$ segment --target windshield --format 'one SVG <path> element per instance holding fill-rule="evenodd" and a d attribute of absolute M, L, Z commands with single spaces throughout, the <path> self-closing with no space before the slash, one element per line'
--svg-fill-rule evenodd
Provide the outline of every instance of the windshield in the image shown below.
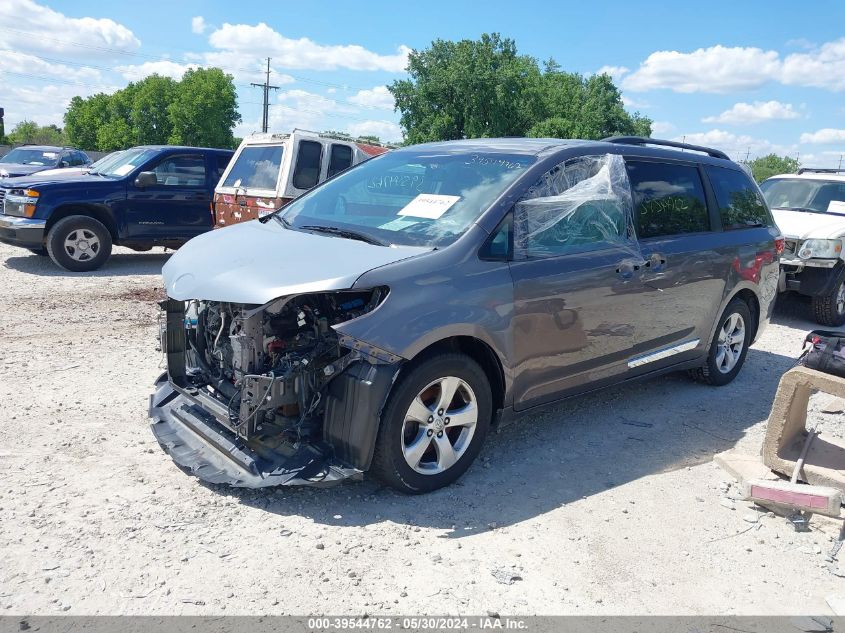
<path fill-rule="evenodd" d="M 11 151 L 0 159 L 0 163 L 10 163 L 43 166 L 54 166 L 59 163 L 60 153 L 56 151 L 18 148 Z"/>
<path fill-rule="evenodd" d="M 280 145 L 269 146 L 265 145 L 244 147 L 233 165 L 222 186 L 227 187 L 238 187 L 271 190 L 275 191 L 281 165 L 284 147 Z"/>
<path fill-rule="evenodd" d="M 102 169 L 105 170 L 114 162 L 118 160 L 123 151 L 116 151 L 101 158 L 87 167 L 88 171 L 97 172 Z"/>
<path fill-rule="evenodd" d="M 138 148 L 123 151 L 112 161 L 103 166 L 99 167 L 91 172 L 112 177 L 120 177 L 125 176 L 158 154 L 159 150 Z"/>
<path fill-rule="evenodd" d="M 779 208 L 808 211 L 812 212 L 845 214 L 845 182 L 829 181 L 793 178 L 773 178 L 763 182 L 760 186 L 766 200 L 770 208 Z"/>
<path fill-rule="evenodd" d="M 437 246 L 451 243 L 491 205 L 493 201 L 536 160 L 531 156 L 494 153 L 447 154 L 430 151 L 403 151 L 385 153 L 346 171 L 286 206 L 283 213 L 284 224 L 297 228 L 308 226 L 335 227 L 368 235 L 378 240 L 393 244 Z"/>

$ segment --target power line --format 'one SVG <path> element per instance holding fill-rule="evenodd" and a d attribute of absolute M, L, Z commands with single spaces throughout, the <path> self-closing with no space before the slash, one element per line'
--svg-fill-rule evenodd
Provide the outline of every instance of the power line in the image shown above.
<path fill-rule="evenodd" d="M 269 56 L 267 59 L 266 78 L 264 84 L 251 83 L 251 86 L 263 88 L 263 107 L 262 132 L 266 133 L 268 131 L 269 117 L 268 118 L 269 110 L 269 91 L 272 89 L 277 91 L 280 87 L 270 85 L 269 81 L 270 73 L 270 63 L 271 59 Z"/>

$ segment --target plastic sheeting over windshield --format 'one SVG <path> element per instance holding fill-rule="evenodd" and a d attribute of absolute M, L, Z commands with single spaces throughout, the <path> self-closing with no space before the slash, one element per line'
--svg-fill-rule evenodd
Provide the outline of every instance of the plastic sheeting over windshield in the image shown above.
<path fill-rule="evenodd" d="M 554 256 L 613 245 L 640 257 L 639 246 L 634 238 L 633 221 L 633 203 L 624 160 L 620 155 L 608 154 L 599 156 L 584 156 L 571 159 L 546 172 L 515 206 L 514 219 L 514 251 L 517 259 Z"/>

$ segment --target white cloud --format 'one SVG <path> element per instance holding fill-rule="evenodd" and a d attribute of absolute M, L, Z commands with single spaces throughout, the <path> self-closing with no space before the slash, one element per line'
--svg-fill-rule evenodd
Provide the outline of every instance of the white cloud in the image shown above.
<path fill-rule="evenodd" d="M 845 37 L 836 41 L 825 43 L 819 48 L 807 53 L 794 53 L 785 58 L 782 69 L 782 80 L 784 84 L 807 86 L 839 91 L 845 90 Z"/>
<path fill-rule="evenodd" d="M 630 72 L 630 68 L 623 66 L 618 66 L 606 65 L 599 68 L 596 72 L 597 75 L 606 74 L 610 76 L 617 85 L 623 77 Z"/>
<path fill-rule="evenodd" d="M 367 90 L 361 90 L 357 93 L 349 98 L 350 102 L 363 107 L 387 109 L 393 109 L 395 104 L 394 97 L 389 91 L 386 86 L 378 86 Z"/>
<path fill-rule="evenodd" d="M 640 109 L 650 108 L 651 104 L 645 101 L 636 100 L 624 95 L 622 95 L 621 99 L 623 104 L 626 108 L 635 110 Z"/>
<path fill-rule="evenodd" d="M 212 32 L 209 38 L 210 44 L 218 49 L 249 54 L 257 58 L 270 56 L 280 66 L 288 68 L 318 70 L 331 70 L 341 68 L 356 70 L 379 70 L 391 72 L 400 72 L 404 70 L 410 50 L 407 46 L 400 46 L 394 55 L 381 55 L 358 45 L 321 45 L 307 38 L 292 39 L 284 36 L 263 22 L 256 25 L 226 23 Z"/>
<path fill-rule="evenodd" d="M 198 65 L 190 63 L 186 64 L 177 63 L 170 60 L 161 60 L 157 61 L 152 61 L 137 65 L 116 66 L 116 70 L 128 81 L 138 81 L 150 75 L 155 74 L 179 80 L 188 69 L 198 68 Z"/>
<path fill-rule="evenodd" d="M 44 52 L 65 56 L 82 57 L 111 57 L 120 56 L 120 52 L 133 52 L 140 46 L 140 42 L 130 29 L 110 19 L 86 17 L 72 18 L 31 0 L 3 0 L 0 4 L 0 22 L 4 27 L 3 35 L 0 39 L 0 48 Z M 117 49 L 117 53 L 104 50 L 104 48 Z"/>
<path fill-rule="evenodd" d="M 792 53 L 783 57 L 776 51 L 750 47 L 727 47 L 719 45 L 698 49 L 688 53 L 676 51 L 657 51 L 649 55 L 634 72 L 625 75 L 621 83 L 624 89 L 634 91 L 666 89 L 684 93 L 700 92 L 723 93 L 755 89 L 771 81 L 792 85 L 815 87 L 835 91 L 845 91 L 845 37 L 822 45 L 806 52 Z"/>
<path fill-rule="evenodd" d="M 353 136 L 375 135 L 382 141 L 389 142 L 402 140 L 402 132 L 400 126 L 393 122 L 382 120 L 370 120 L 366 121 L 352 123 L 347 126 L 349 133 Z"/>
<path fill-rule="evenodd" d="M 780 72 L 779 53 L 751 47 L 726 47 L 718 45 L 712 47 L 698 49 L 689 54 L 676 51 L 658 51 L 653 53 L 631 74 L 625 77 L 622 83 L 623 88 L 632 91 L 645 91 L 664 88 L 683 93 L 700 92 L 722 93 L 757 88 Z"/>
<path fill-rule="evenodd" d="M 673 140 L 710 147 L 722 150 L 735 160 L 744 160 L 747 155 L 750 159 L 771 153 L 795 156 L 798 150 L 797 146 L 793 145 L 787 146 L 775 144 L 765 139 L 756 138 L 749 135 L 738 134 L 718 129 L 713 129 L 706 132 L 692 133 L 675 136 Z"/>
<path fill-rule="evenodd" d="M 672 133 L 676 129 L 675 125 L 669 122 L 663 121 L 654 121 L 652 124 L 652 133 L 659 135 L 664 135 Z"/>
<path fill-rule="evenodd" d="M 257 54 L 228 50 L 224 51 L 212 51 L 199 54 L 186 54 L 186 59 L 197 62 L 204 66 L 218 67 L 235 76 L 239 82 L 244 83 L 254 82 L 263 83 L 266 78 L 266 59 Z M 294 78 L 277 70 L 275 62 L 271 66 L 270 84 L 281 86 L 295 82 Z"/>
<path fill-rule="evenodd" d="M 845 129 L 824 128 L 811 133 L 805 133 L 801 134 L 800 141 L 801 143 L 812 144 L 829 144 L 845 142 Z"/>
<path fill-rule="evenodd" d="M 191 29 L 194 34 L 203 34 L 208 26 L 205 21 L 204 16 L 193 16 L 191 22 Z"/>
<path fill-rule="evenodd" d="M 759 100 L 752 103 L 739 102 L 727 110 L 716 116 L 707 117 L 701 120 L 706 123 L 739 124 L 750 124 L 773 120 L 784 120 L 800 118 L 800 113 L 794 110 L 792 104 L 787 104 L 774 100 L 764 102 Z"/>
<path fill-rule="evenodd" d="M 38 57 L 20 52 L 0 49 L 0 75 L 3 71 L 39 75 L 47 75 L 64 81 L 81 82 L 99 81 L 101 77 L 99 69 L 82 66 L 72 66 L 56 63 L 48 62 Z M 26 77 L 18 79 L 17 83 L 29 83 Z"/>

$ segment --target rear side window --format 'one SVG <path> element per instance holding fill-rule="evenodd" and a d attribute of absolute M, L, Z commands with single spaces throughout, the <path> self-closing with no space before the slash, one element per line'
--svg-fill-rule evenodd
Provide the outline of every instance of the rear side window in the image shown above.
<path fill-rule="evenodd" d="M 282 145 L 267 146 L 263 145 L 243 147 L 223 184 L 224 187 L 238 187 L 268 190 L 276 190 L 284 149 Z"/>
<path fill-rule="evenodd" d="M 320 143 L 312 141 L 300 141 L 299 148 L 292 181 L 295 188 L 302 189 L 309 189 L 313 187 L 318 183 L 321 163 L 322 146 Z"/>
<path fill-rule="evenodd" d="M 231 157 L 230 155 L 219 154 L 211 156 L 212 165 L 214 169 L 212 176 L 212 182 L 216 185 L 224 172 L 230 161 Z"/>
<path fill-rule="evenodd" d="M 722 225 L 725 230 L 732 230 L 758 226 L 768 226 L 773 223 L 761 195 L 745 173 L 736 170 L 711 166 L 705 168 L 714 191 L 719 208 Z"/>
<path fill-rule="evenodd" d="M 637 234 L 639 238 L 647 238 L 701 232 L 711 230 L 703 187 L 697 167 L 686 165 L 640 161 L 628 161 L 627 166 L 634 202 Z"/>
<path fill-rule="evenodd" d="M 351 166 L 353 157 L 352 152 L 352 148 L 346 145 L 332 144 L 327 175 L 329 178 L 338 173 L 343 171 Z"/>

